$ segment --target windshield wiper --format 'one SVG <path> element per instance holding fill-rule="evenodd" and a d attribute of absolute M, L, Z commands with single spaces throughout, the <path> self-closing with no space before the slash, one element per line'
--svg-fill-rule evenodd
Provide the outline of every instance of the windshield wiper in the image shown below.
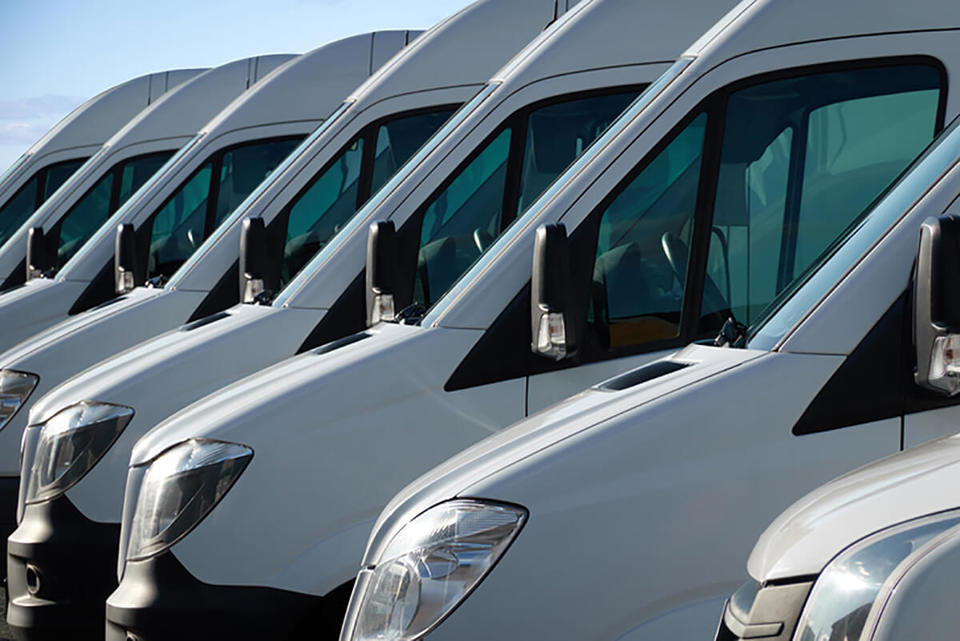
<path fill-rule="evenodd" d="M 745 325 L 737 321 L 735 317 L 731 314 L 725 322 L 713 343 L 715 347 L 745 348 L 746 339 L 749 328 Z"/>
<path fill-rule="evenodd" d="M 160 289 L 164 288 L 167 280 L 166 276 L 162 274 L 157 275 L 149 279 L 144 283 L 147 288 L 155 288 Z"/>
<path fill-rule="evenodd" d="M 414 303 L 402 309 L 396 316 L 396 321 L 398 324 L 409 325 L 418 325 L 426 311 L 426 307 L 419 303 Z"/>

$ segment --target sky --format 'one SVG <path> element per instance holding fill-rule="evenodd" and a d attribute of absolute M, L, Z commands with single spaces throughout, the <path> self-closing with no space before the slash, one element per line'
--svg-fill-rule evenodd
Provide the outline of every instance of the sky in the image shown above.
<path fill-rule="evenodd" d="M 143 74 L 179 68 L 211 67 L 245 57 L 269 53 L 301 53 L 343 37 L 380 29 L 424 29 L 468 4 L 470 0 L 227 0 L 164 0 L 157 2 L 115 0 L 0 0 L 0 53 L 6 64 L 0 66 L 0 174 L 72 109 L 100 91 Z"/>

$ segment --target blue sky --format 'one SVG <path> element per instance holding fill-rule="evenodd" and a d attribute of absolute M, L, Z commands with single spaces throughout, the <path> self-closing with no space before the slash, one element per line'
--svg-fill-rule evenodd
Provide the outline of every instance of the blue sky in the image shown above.
<path fill-rule="evenodd" d="M 6 64 L 0 67 L 0 173 L 61 118 L 88 97 L 134 76 L 175 68 L 214 66 L 240 58 L 264 53 L 303 52 L 342 37 L 384 28 L 425 28 L 466 5 L 470 0 L 213 0 L 165 0 L 156 3 L 125 0 L 0 0 L 0 53 Z"/>

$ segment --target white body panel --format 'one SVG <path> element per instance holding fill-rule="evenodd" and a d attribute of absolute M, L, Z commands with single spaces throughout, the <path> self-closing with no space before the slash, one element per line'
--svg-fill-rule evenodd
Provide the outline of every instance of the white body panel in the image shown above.
<path fill-rule="evenodd" d="M 96 520 L 119 521 L 121 502 L 113 500 L 123 479 L 131 445 L 142 434 L 178 410 L 227 384 L 294 354 L 326 312 L 317 291 L 329 292 L 331 305 L 363 269 L 366 227 L 351 225 L 353 231 L 332 256 L 336 264 L 308 265 L 288 296 L 284 293 L 268 314 L 242 306 L 231 309 L 231 317 L 192 332 L 191 340 L 175 341 L 163 336 L 132 349 L 128 355 L 106 360 L 40 398 L 31 409 L 29 423 L 36 426 L 65 405 L 81 398 L 112 398 L 135 409 L 136 416 L 97 471 L 71 490 L 69 497 L 80 510 Z M 358 216 L 388 215 L 399 224 L 414 213 L 451 171 L 463 162 L 507 117 L 527 105 L 561 94 L 654 80 L 667 64 L 635 64 L 633 55 L 625 55 L 619 46 L 594 48 L 574 61 L 568 51 L 583 51 L 590 30 L 583 34 L 571 28 L 554 35 L 546 34 L 531 45 L 538 55 L 522 55 L 522 64 L 511 64 L 512 72 L 499 74 L 501 85 L 463 125 L 436 142 L 436 148 L 395 191 L 405 197 L 392 197 L 371 214 L 366 207 Z M 543 385 L 534 377 L 536 393 L 528 394 L 524 378 L 442 396 L 438 400 L 464 413 L 474 413 L 483 431 L 452 442 L 464 446 L 525 415 L 529 408 L 540 408 L 625 368 L 655 358 L 650 354 L 563 372 L 564 385 Z M 477 334 L 458 333 L 465 341 L 447 350 L 432 377 L 431 389 L 439 389 L 474 343 Z M 197 272 L 228 242 L 226 234 L 205 254 L 185 266 L 170 288 L 170 294 L 195 290 L 185 284 L 202 282 Z M 608 0 L 596 20 L 606 23 L 623 11 L 626 0 Z M 369 121 L 359 117 L 349 128 L 350 134 L 334 133 L 347 139 Z M 276 182 L 307 171 L 295 163 Z M 123 327 L 134 317 L 125 309 L 114 327 Z M 273 216 L 286 203 L 276 200 L 264 212 Z M 166 384 L 173 370 L 183 384 L 175 388 Z M 425 91 L 404 99 L 435 100 L 430 92 Z M 356 109 L 373 99 L 359 91 Z M 32 371 L 27 360 L 7 368 Z M 329 156 L 320 155 L 309 167 L 321 167 Z M 425 36 L 410 48 L 425 47 L 420 42 L 442 42 Z M 576 21 L 590 23 L 586 6 Z M 138 315 L 150 315 L 151 305 L 140 305 Z M 499 20 L 517 20 L 512 8 L 508 17 L 501 13 Z M 432 360 L 432 347 L 420 351 Z M 24 425 L 27 417 L 18 415 L 14 420 Z M 381 82 L 392 81 L 391 74 L 383 74 Z M 331 154 L 342 145 L 330 143 Z M 367 88 L 379 90 L 379 85 L 372 81 Z M 410 404 L 411 414 L 423 406 Z M 435 53 L 447 56 L 446 46 Z M 446 454 L 460 449 L 449 445 Z M 407 77 L 416 77 L 411 67 Z"/>
<path fill-rule="evenodd" d="M 494 600 L 515 600 L 516 589 L 480 588 L 477 610 L 463 606 L 435 635 L 498 639 L 509 629 L 521 637 L 613 638 L 667 611 L 722 597 L 741 576 L 735 553 L 745 554 L 751 535 L 794 496 L 826 477 L 899 447 L 900 419 L 891 417 L 859 430 L 843 430 L 797 439 L 789 431 L 810 400 L 843 362 L 843 355 L 771 353 L 691 347 L 679 356 L 695 364 L 644 386 L 615 393 L 591 391 L 533 417 L 465 455 L 464 469 L 419 493 L 415 485 L 385 515 L 405 521 L 442 498 L 468 494 L 520 502 L 535 514 L 494 575 L 520 556 L 498 587 L 526 578 L 528 596 L 547 584 L 559 593 L 597 594 L 596 616 L 585 617 L 578 607 L 556 617 L 556 601 L 535 599 L 520 609 L 500 603 L 497 617 L 488 616 Z M 490 251 L 418 327 L 378 326 L 371 337 L 324 355 L 302 354 L 196 403 L 151 431 L 135 447 L 130 464 L 140 467 L 172 444 L 193 436 L 245 443 L 256 451 L 253 462 L 215 510 L 171 551 L 198 580 L 223 585 L 266 585 L 321 595 L 350 578 L 348 557 L 362 545 L 357 538 L 391 490 L 445 455 L 502 426 L 499 417 L 521 418 L 526 377 L 449 393 L 442 389 L 455 367 L 529 278 L 533 229 L 540 224 L 562 220 L 572 230 L 690 109 L 715 90 L 739 78 L 796 65 L 928 51 L 952 66 L 953 33 L 876 36 L 784 46 L 776 50 L 749 53 L 753 40 L 717 44 L 717 58 L 708 49 L 635 117 L 622 118 L 602 139 L 590 164 L 578 162 Z M 659 525 L 690 517 L 690 506 L 731 524 L 716 546 L 732 552 L 713 560 L 714 546 L 700 546 L 687 574 L 659 587 L 649 576 L 662 576 L 703 531 L 658 528 L 652 543 L 677 546 L 677 555 L 661 554 L 650 574 L 634 571 L 650 544 L 631 546 L 654 512 Z M 559 578 L 565 567 L 528 569 L 548 555 L 517 553 L 521 546 L 542 546 L 556 552 L 591 548 L 593 518 L 619 519 L 629 507 L 627 527 L 603 533 L 604 540 L 568 567 L 614 572 L 575 587 Z M 324 280 L 298 282 L 281 300 L 288 306 L 328 306 L 338 293 Z M 721 516 L 738 492 L 757 488 L 760 478 L 769 489 L 752 505 Z M 729 401 L 757 387 L 757 380 L 770 387 L 745 422 L 741 404 Z M 334 272 L 362 257 L 332 250 L 322 252 L 315 262 Z M 136 496 L 142 467 L 131 469 L 126 500 Z M 780 34 L 788 44 L 812 39 L 817 30 Z M 655 356 L 647 353 L 619 361 L 624 369 Z M 705 487 L 708 498 L 691 505 L 690 489 Z M 372 544 L 368 563 L 391 528 L 385 525 Z M 699 570 L 722 570 L 718 579 L 689 591 L 689 586 L 718 574 Z M 759 2 L 757 12 L 775 12 L 775 3 Z M 645 509 L 633 509 L 631 499 L 645 501 Z M 772 482 L 767 478 L 782 468 L 788 471 Z M 286 525 L 264 530 L 263 522 Z M 551 385 L 537 381 L 545 396 Z M 251 563 L 225 563 L 240 557 Z"/>
<path fill-rule="evenodd" d="M 272 55 L 237 61 L 205 72 L 184 83 L 152 104 L 107 141 L 99 153 L 82 166 L 0 249 L 0 273 L 5 277 L 19 267 L 25 255 L 27 231 L 33 227 L 41 227 L 47 232 L 111 169 L 119 162 L 139 155 L 164 151 L 176 151 L 192 139 L 203 125 L 255 82 L 292 57 L 288 55 Z M 56 301 L 41 302 L 35 308 L 22 293 L 18 295 L 14 304 L 8 293 L 0 296 L 0 325 L 4 328 L 0 349 L 8 349 L 20 341 L 66 317 L 75 299 L 63 291 Z M 86 283 L 92 277 L 81 268 L 85 261 L 76 259 L 83 254 L 83 249 L 57 274 L 56 282 Z M 99 270 L 112 254 L 112 242 L 110 248 L 97 262 L 95 270 Z M 113 230 L 119 221 L 114 218 L 107 222 Z"/>
<path fill-rule="evenodd" d="M 173 89 L 205 70 L 201 69 L 183 69 L 150 74 L 133 79 L 106 90 L 86 101 L 59 122 L 17 160 L 0 183 L 0 207 L 7 203 L 12 196 L 42 168 L 59 162 L 91 156 L 127 122 L 169 90 Z"/>
<path fill-rule="evenodd" d="M 188 321 L 208 292 L 236 261 L 236 246 L 232 255 L 213 255 L 201 263 L 208 274 L 204 290 L 136 288 L 122 299 L 67 318 L 66 310 L 105 264 L 113 262 L 114 230 L 117 224 L 131 223 L 141 227 L 210 156 L 231 145 L 286 135 L 307 135 L 361 82 L 370 75 L 376 56 L 403 47 L 410 35 L 407 31 L 370 33 L 335 42 L 290 60 L 232 103 L 201 130 L 202 141 L 168 167 L 120 209 L 82 251 L 84 256 L 64 274 L 64 280 L 35 280 L 9 295 L 18 315 L 30 317 L 24 306 L 30 305 L 38 317 L 32 327 L 51 328 L 0 354 L 0 368 L 32 372 L 41 377 L 33 400 L 95 363 Z M 0 476 L 16 476 L 19 472 L 19 441 L 27 424 L 29 404 L 0 431 Z M 0 298 L 0 311 L 6 303 L 6 296 Z M 43 297 L 32 292 L 42 287 Z"/>

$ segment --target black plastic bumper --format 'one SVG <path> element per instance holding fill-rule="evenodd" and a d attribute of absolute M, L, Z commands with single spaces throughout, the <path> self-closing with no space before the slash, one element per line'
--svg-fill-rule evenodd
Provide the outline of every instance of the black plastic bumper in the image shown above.
<path fill-rule="evenodd" d="M 26 507 L 22 522 L 9 538 L 7 552 L 8 592 L 9 599 L 7 620 L 17 639 L 33 641 L 51 639 L 104 639 L 104 602 L 116 585 L 116 567 L 120 525 L 94 522 L 87 518 L 64 496 L 49 502 Z"/>
<path fill-rule="evenodd" d="M 142 561 L 127 562 L 121 583 L 107 601 L 107 641 L 138 639 L 144 641 L 194 641 L 214 639 L 251 640 L 317 639 L 322 640 L 337 640 L 352 586 L 344 585 L 323 597 L 264 587 L 228 586 L 211 585 L 198 580 L 168 551 L 156 557 Z"/>
<path fill-rule="evenodd" d="M 17 526 L 16 519 L 16 512 L 19 488 L 19 476 L 12 477 L 0 477 L 0 536 L 2 540 L 0 547 L 4 559 L 6 558 L 7 538 L 13 533 Z M 5 563 L 0 563 L 0 581 L 6 578 L 7 572 Z"/>

